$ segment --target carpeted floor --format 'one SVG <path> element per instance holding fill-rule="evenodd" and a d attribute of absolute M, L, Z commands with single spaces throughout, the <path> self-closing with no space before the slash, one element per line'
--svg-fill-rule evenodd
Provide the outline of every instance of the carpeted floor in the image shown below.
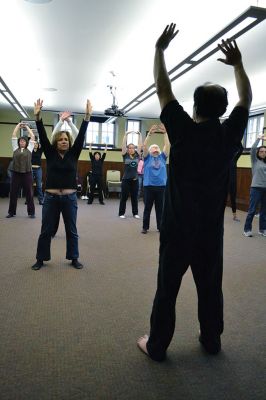
<path fill-rule="evenodd" d="M 150 312 L 156 285 L 159 235 L 156 229 L 154 213 L 152 217 L 151 231 L 146 235 L 141 234 L 141 220 L 132 219 L 128 202 L 128 218 L 124 220 L 118 219 L 118 199 L 108 199 L 104 207 L 96 203 L 89 206 L 85 201 L 79 200 L 78 227 L 80 238 L 80 259 L 85 265 L 83 270 L 74 270 L 65 259 L 65 235 L 62 221 L 57 235 L 52 242 L 52 260 L 39 271 L 33 271 L 29 268 L 34 262 L 41 220 L 41 206 L 37 205 L 37 219 L 28 219 L 23 199 L 19 199 L 16 218 L 6 219 L 9 199 L 0 199 L 0 236 L 1 241 L 0 298 L 0 400 L 160 400 L 261 400 L 266 398 L 265 367 L 265 303 L 266 237 L 244 238 L 242 234 L 245 213 L 239 212 L 241 223 L 232 222 L 230 209 L 226 210 L 225 228 L 224 283 L 225 311 L 225 330 L 222 340 L 223 350 L 219 356 L 208 356 L 201 350 L 197 338 L 198 331 L 196 293 L 190 270 L 185 276 L 177 302 L 177 315 L 176 332 L 168 352 L 167 362 L 160 364 L 153 362 L 136 348 L 136 340 L 141 334 L 148 333 Z M 254 220 L 254 233 L 258 228 L 258 219 Z M 141 200 L 140 213 L 142 217 L 143 205 Z"/>

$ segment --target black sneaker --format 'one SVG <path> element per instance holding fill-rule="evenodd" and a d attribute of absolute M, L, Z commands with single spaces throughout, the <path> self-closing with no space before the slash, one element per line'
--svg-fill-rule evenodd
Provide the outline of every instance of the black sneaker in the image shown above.
<path fill-rule="evenodd" d="M 102 204 L 100 205 L 105 205 L 105 203 L 103 201 L 98 203 Z"/>
<path fill-rule="evenodd" d="M 13 214 L 9 214 L 5 217 L 7 218 L 11 218 L 15 216 Z"/>
<path fill-rule="evenodd" d="M 147 230 L 146 229 L 142 229 L 141 233 L 146 234 L 147 234 Z"/>
<path fill-rule="evenodd" d="M 216 337 L 211 338 L 203 338 L 203 337 L 200 333 L 199 337 L 199 341 L 202 345 L 207 353 L 214 355 L 218 354 L 221 350 L 221 342 L 220 335 Z"/>
<path fill-rule="evenodd" d="M 35 214 L 31 214 L 30 216 L 29 214 L 29 218 L 35 219 L 33 218 L 35 218 Z"/>
<path fill-rule="evenodd" d="M 41 260 L 37 260 L 37 261 L 31 268 L 32 270 L 36 270 L 35 271 L 40 269 L 43 265 L 43 261 Z"/>
<path fill-rule="evenodd" d="M 83 267 L 83 266 L 77 259 L 73 259 L 71 263 L 72 266 L 77 269 L 82 269 Z"/>

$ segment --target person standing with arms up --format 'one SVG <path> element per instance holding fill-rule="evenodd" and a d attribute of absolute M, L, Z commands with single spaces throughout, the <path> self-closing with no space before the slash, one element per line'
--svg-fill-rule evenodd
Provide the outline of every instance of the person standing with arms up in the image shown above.
<path fill-rule="evenodd" d="M 163 125 L 158 126 L 156 125 L 150 129 L 146 138 L 143 144 L 144 158 L 144 201 L 143 226 L 142 233 L 146 234 L 150 226 L 150 214 L 154 203 L 155 205 L 156 220 L 157 226 L 157 230 L 160 231 L 164 196 L 164 193 L 167 180 L 167 172 L 166 163 L 170 147 L 167 133 Z M 164 136 L 164 145 L 163 150 L 161 153 L 160 148 L 157 144 L 153 144 L 147 147 L 148 142 L 153 132 L 161 132 Z"/>
<path fill-rule="evenodd" d="M 37 137 L 36 136 L 35 141 L 34 148 L 32 152 L 32 157 L 31 161 L 32 165 L 32 171 L 33 179 L 36 183 L 36 188 L 38 199 L 40 205 L 43 205 L 43 201 L 42 180 L 42 167 L 41 163 L 42 151 L 40 144 Z"/>
<path fill-rule="evenodd" d="M 66 130 L 64 126 L 63 128 L 64 123 L 68 125 L 67 129 L 68 127 L 67 131 L 71 130 L 71 132 L 70 132 L 73 138 L 73 142 L 75 140 L 78 134 L 78 130 L 74 123 L 71 120 L 71 112 L 67 111 L 63 111 L 65 112 L 60 113 L 60 117 L 59 120 L 55 126 L 52 133 L 51 140 L 53 140 L 53 136 L 58 132 L 62 132 Z"/>
<path fill-rule="evenodd" d="M 127 144 L 127 135 L 133 132 L 129 131 L 125 133 L 122 143 L 122 155 L 124 162 L 125 166 L 124 173 L 122 178 L 121 191 L 121 196 L 119 208 L 119 217 L 123 219 L 126 218 L 125 214 L 126 208 L 126 204 L 129 194 L 131 198 L 132 211 L 133 217 L 139 219 L 138 210 L 138 174 L 137 169 L 140 156 L 142 141 L 141 134 L 140 132 L 136 132 L 138 135 L 138 143 L 137 147 L 132 143 Z"/>
<path fill-rule="evenodd" d="M 28 216 L 31 218 L 35 218 L 35 208 L 33 196 L 33 185 L 32 168 L 31 159 L 35 141 L 35 137 L 32 130 L 24 123 L 19 123 L 15 128 L 12 135 L 13 160 L 12 161 L 12 177 L 10 185 L 10 198 L 7 218 L 11 218 L 16 215 L 18 192 L 23 188 L 25 193 Z M 17 138 L 18 131 L 22 128 L 25 128 L 30 136 L 30 142 L 27 135 Z"/>
<path fill-rule="evenodd" d="M 103 154 L 102 154 L 98 151 L 92 152 L 91 144 L 90 143 L 89 151 L 89 155 L 91 163 L 91 170 L 89 173 L 89 186 L 88 199 L 87 204 L 92 204 L 94 199 L 94 193 L 96 185 L 97 185 L 99 200 L 99 204 L 104 205 L 105 204 L 103 200 L 103 163 L 105 159 L 107 152 L 107 144 L 105 144 L 105 148 Z"/>
<path fill-rule="evenodd" d="M 76 193 L 77 185 L 77 163 L 82 149 L 87 128 L 92 111 L 91 102 L 87 100 L 85 112 L 85 116 L 80 128 L 79 133 L 73 145 L 71 139 L 69 132 L 58 132 L 53 137 L 52 143 L 49 142 L 42 120 L 40 116 L 43 103 L 39 98 L 34 106 L 34 113 L 36 117 L 36 123 L 42 148 L 46 157 L 47 169 L 44 202 L 42 210 L 42 225 L 37 247 L 36 262 L 32 267 L 33 270 L 39 270 L 43 265 L 43 261 L 48 261 L 51 257 L 50 251 L 51 243 L 51 238 L 55 229 L 55 224 L 61 212 L 62 214 L 65 226 L 66 236 L 66 259 L 72 260 L 71 264 L 75 269 L 80 269 L 84 266 L 79 262 L 78 235 L 76 226 L 77 212 L 77 197 Z"/>
<path fill-rule="evenodd" d="M 248 212 L 245 223 L 243 235 L 247 237 L 252 237 L 252 225 L 253 219 L 256 213 L 257 207 L 260 203 L 259 222 L 259 235 L 266 236 L 266 146 L 257 147 L 260 141 L 266 140 L 266 136 L 260 134 L 252 146 L 251 151 L 252 177 L 250 192 L 250 202 Z"/>
<path fill-rule="evenodd" d="M 175 330 L 175 312 L 176 298 L 181 284 L 182 278 L 190 265 L 198 293 L 198 316 L 200 327 L 199 340 L 206 352 L 217 355 L 221 348 L 221 335 L 224 330 L 222 281 L 223 267 L 223 245 L 224 213 L 227 195 L 230 162 L 240 147 L 241 141 L 248 119 L 248 115 L 252 97 L 250 83 L 243 66 L 241 54 L 234 40 L 223 40 L 218 46 L 226 58 L 217 60 L 233 67 L 239 100 L 229 117 L 221 124 L 219 119 L 224 113 L 228 104 L 226 90 L 217 84 L 205 84 L 195 89 L 194 96 L 193 119 L 185 112 L 174 96 L 165 63 L 164 52 L 177 33 L 175 24 L 169 24 L 155 44 L 154 76 L 157 93 L 162 111 L 160 118 L 166 129 L 171 144 L 168 176 L 160 235 L 160 250 L 157 288 L 150 321 L 150 335 L 143 335 L 137 342 L 139 348 L 155 361 L 163 361 Z"/>
<path fill-rule="evenodd" d="M 53 141 L 54 135 L 59 132 L 69 132 L 70 134 L 70 139 L 73 143 L 74 142 L 77 136 L 79 131 L 75 125 L 71 120 L 71 115 L 72 113 L 68 111 L 64 111 L 60 113 L 60 117 L 59 120 L 55 126 L 52 133 L 51 137 L 51 141 Z M 58 230 L 60 221 L 60 213 L 58 216 L 58 220 L 56 221 L 54 225 L 55 229 L 52 236 L 54 238 Z"/>

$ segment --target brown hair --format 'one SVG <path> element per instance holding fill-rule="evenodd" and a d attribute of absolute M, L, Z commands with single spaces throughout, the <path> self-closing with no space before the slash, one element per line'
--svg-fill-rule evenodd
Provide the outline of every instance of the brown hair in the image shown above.
<path fill-rule="evenodd" d="M 65 133 L 67 135 L 69 143 L 69 147 L 70 149 L 73 143 L 73 138 L 71 134 L 69 133 L 71 132 L 65 131 L 58 131 L 60 132 L 56 132 L 53 136 L 52 139 L 52 143 L 51 143 L 53 147 L 55 147 L 57 150 L 57 143 L 59 140 L 62 134 Z"/>
<path fill-rule="evenodd" d="M 28 146 L 29 140 L 27 136 L 21 136 L 20 138 L 19 136 L 17 143 L 18 143 L 18 147 L 20 147 L 20 141 L 23 140 L 26 142 L 26 149 Z"/>
<path fill-rule="evenodd" d="M 260 149 L 264 148 L 265 150 L 266 148 L 266 146 L 263 145 L 259 147 L 258 146 L 256 154 L 257 158 L 265 163 L 266 163 L 266 158 L 264 158 L 264 159 L 259 156 L 259 153 Z"/>

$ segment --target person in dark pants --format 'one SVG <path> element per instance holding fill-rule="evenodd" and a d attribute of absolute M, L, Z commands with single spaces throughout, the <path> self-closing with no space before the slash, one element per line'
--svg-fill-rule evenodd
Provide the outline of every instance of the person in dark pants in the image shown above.
<path fill-rule="evenodd" d="M 12 178 L 10 184 L 10 198 L 9 205 L 8 214 L 5 218 L 11 218 L 16 215 L 17 201 L 19 191 L 23 188 L 25 193 L 27 208 L 28 216 L 31 218 L 35 218 L 35 207 L 33 197 L 33 187 L 32 168 L 31 161 L 33 146 L 34 148 L 35 138 L 33 132 L 27 125 L 23 123 L 19 123 L 15 128 L 12 135 L 13 158 L 12 163 Z M 28 140 L 28 136 L 24 136 L 17 138 L 17 133 L 21 128 L 25 128 L 30 136 L 30 141 Z"/>
<path fill-rule="evenodd" d="M 136 132 L 139 136 L 137 150 L 133 143 L 127 144 L 127 135 L 133 132 L 126 132 L 123 139 L 122 146 L 122 155 L 125 165 L 124 174 L 122 178 L 121 189 L 121 195 L 119 209 L 119 217 L 125 219 L 126 204 L 129 194 L 131 198 L 132 211 L 133 217 L 139 219 L 138 210 L 138 174 L 137 170 L 139 159 L 139 155 L 141 151 L 142 140 L 140 132 Z"/>
<path fill-rule="evenodd" d="M 78 130 L 74 123 L 71 120 L 71 112 L 67 111 L 64 111 L 60 113 L 60 117 L 58 122 L 55 126 L 52 133 L 51 137 L 51 141 L 53 141 L 54 135 L 59 132 L 65 132 L 65 129 L 69 132 L 71 140 L 72 141 L 74 142 L 78 134 Z M 59 214 L 54 224 L 54 231 L 52 235 L 53 239 L 55 237 L 59 227 L 60 219 L 60 214 Z M 66 127 L 64 129 L 63 126 L 65 123 Z"/>
<path fill-rule="evenodd" d="M 103 200 L 103 163 L 105 159 L 107 151 L 107 145 L 106 143 L 105 149 L 102 155 L 101 154 L 101 153 L 97 151 L 92 154 L 91 148 L 91 144 L 90 143 L 89 154 L 91 162 L 91 172 L 89 175 L 89 186 L 88 199 L 87 203 L 92 205 L 94 198 L 94 194 L 96 186 L 97 186 L 99 199 L 99 204 L 104 205 L 105 204 Z"/>
<path fill-rule="evenodd" d="M 241 143 L 241 146 L 239 150 L 236 154 L 231 162 L 229 172 L 229 193 L 233 217 L 233 221 L 237 222 L 241 222 L 237 216 L 236 211 L 236 205 L 237 185 L 237 162 L 243 151 L 243 147 Z"/>
<path fill-rule="evenodd" d="M 209 354 L 217 354 L 221 348 L 221 336 L 224 327 L 222 282 L 223 266 L 223 247 L 224 213 L 228 189 L 228 182 L 230 162 L 239 149 L 248 119 L 248 114 L 252 98 L 250 83 L 243 66 L 241 54 L 235 41 L 227 40 L 217 45 L 226 58 L 218 60 L 233 67 L 239 97 L 239 101 L 227 119 L 222 124 L 219 119 L 224 113 L 228 104 L 226 90 L 217 84 L 205 84 L 195 89 L 194 96 L 193 119 L 185 112 L 174 96 L 164 60 L 164 51 L 176 35 L 175 24 L 169 24 L 156 43 L 154 66 L 154 78 L 162 112 L 160 118 L 166 129 L 171 144 L 169 164 L 169 174 L 166 188 L 160 236 L 159 265 L 157 287 L 150 322 L 150 335 L 143 335 L 137 342 L 139 348 L 155 361 L 163 361 L 175 330 L 175 305 L 182 278 L 190 265 L 198 293 L 198 316 L 200 327 L 200 343 Z"/>
<path fill-rule="evenodd" d="M 140 198 L 142 194 L 143 196 L 143 187 L 144 169 L 143 151 L 143 149 L 141 149 L 139 160 L 137 168 L 138 178 L 138 201 Z"/>
<path fill-rule="evenodd" d="M 157 226 L 157 230 L 160 231 L 164 196 L 164 194 L 167 178 L 166 162 L 169 152 L 170 146 L 166 130 L 162 124 L 161 126 L 153 125 L 143 143 L 144 159 L 144 201 L 143 226 L 142 233 L 146 234 L 150 226 L 150 214 L 154 203 L 155 205 L 155 209 Z M 164 146 L 162 154 L 159 147 L 160 146 L 153 144 L 147 149 L 147 144 L 149 139 L 154 132 L 162 132 L 164 135 Z"/>
<path fill-rule="evenodd" d="M 250 201 L 246 219 L 243 232 L 244 236 L 249 237 L 253 237 L 252 229 L 252 225 L 253 219 L 257 211 L 257 208 L 260 204 L 259 221 L 259 230 L 258 234 L 266 237 L 266 146 L 262 146 L 258 147 L 260 140 L 264 141 L 266 138 L 263 134 L 256 139 L 251 148 L 251 152 L 250 154 L 251 158 L 252 170 L 252 180 L 250 190 Z"/>
<path fill-rule="evenodd" d="M 40 205 L 43 205 L 43 201 L 42 180 L 42 171 L 41 162 L 42 150 L 40 144 L 37 140 L 37 138 L 35 138 L 35 142 L 33 151 L 32 152 L 32 158 L 31 163 L 32 161 L 32 171 L 33 179 L 36 183 L 36 188 L 38 199 Z"/>
<path fill-rule="evenodd" d="M 32 267 L 33 270 L 39 270 L 43 265 L 43 261 L 47 261 L 51 259 L 50 251 L 52 235 L 55 229 L 54 223 L 58 220 L 58 216 L 62 213 L 65 226 L 66 236 L 66 258 L 72 261 L 72 266 L 77 269 L 81 269 L 84 266 L 79 262 L 78 235 L 76 226 L 77 212 L 77 197 L 76 193 L 77 187 L 77 162 L 83 147 L 84 140 L 88 124 L 92 111 L 91 104 L 87 100 L 85 116 L 78 135 L 73 145 L 71 141 L 71 136 L 69 132 L 59 132 L 54 135 L 51 145 L 48 138 L 41 119 L 40 114 L 42 106 L 42 102 L 39 98 L 34 106 L 34 113 L 36 117 L 36 123 L 42 148 L 46 157 L 47 169 L 44 202 L 42 210 L 42 225 L 37 247 L 36 262 Z"/>

